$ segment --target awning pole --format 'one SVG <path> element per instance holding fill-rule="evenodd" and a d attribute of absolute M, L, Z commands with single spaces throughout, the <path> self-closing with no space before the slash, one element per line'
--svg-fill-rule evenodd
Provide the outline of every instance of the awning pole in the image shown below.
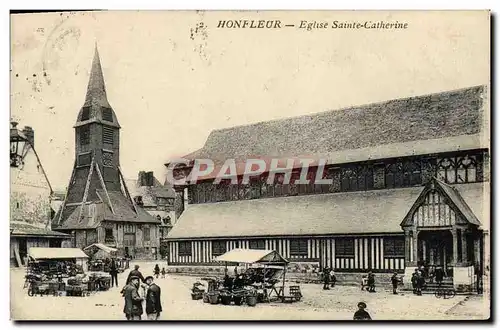
<path fill-rule="evenodd" d="M 282 296 L 284 296 L 285 292 L 285 283 L 286 273 L 287 267 L 286 263 L 284 263 L 284 267 L 283 282 Z"/>

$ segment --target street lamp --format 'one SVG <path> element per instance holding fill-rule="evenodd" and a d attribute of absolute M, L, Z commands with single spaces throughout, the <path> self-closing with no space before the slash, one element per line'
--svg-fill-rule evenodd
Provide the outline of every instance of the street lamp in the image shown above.
<path fill-rule="evenodd" d="M 23 164 L 23 159 L 25 155 L 26 147 L 29 146 L 29 142 L 22 132 L 17 129 L 17 122 L 11 122 L 10 139 L 10 167 L 21 167 Z"/>

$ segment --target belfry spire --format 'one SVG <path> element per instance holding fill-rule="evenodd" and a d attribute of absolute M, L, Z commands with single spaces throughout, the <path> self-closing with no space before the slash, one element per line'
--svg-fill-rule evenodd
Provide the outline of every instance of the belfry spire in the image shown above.
<path fill-rule="evenodd" d="M 88 106 L 97 105 L 103 107 L 110 107 L 107 97 L 100 59 L 97 44 L 95 46 L 95 52 L 90 73 L 90 75 L 84 107 Z"/>

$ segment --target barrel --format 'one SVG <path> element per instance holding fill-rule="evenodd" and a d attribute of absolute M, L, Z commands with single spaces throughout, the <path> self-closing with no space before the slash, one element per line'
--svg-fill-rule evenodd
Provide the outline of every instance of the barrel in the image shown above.
<path fill-rule="evenodd" d="M 242 304 L 242 302 L 243 298 L 240 296 L 236 296 L 233 298 L 235 305 L 239 305 L 238 306 Z"/>
<path fill-rule="evenodd" d="M 246 298 L 246 302 L 248 306 L 256 306 L 257 302 L 257 297 L 255 296 L 247 296 Z"/>

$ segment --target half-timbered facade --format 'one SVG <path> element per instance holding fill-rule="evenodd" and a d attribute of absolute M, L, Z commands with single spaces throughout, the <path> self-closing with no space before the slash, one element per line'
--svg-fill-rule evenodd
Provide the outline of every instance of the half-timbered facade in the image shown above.
<path fill-rule="evenodd" d="M 203 148 L 184 157 L 187 164 L 175 168 L 174 177 L 188 179 L 195 159 L 212 159 L 217 173 L 227 159 L 235 159 L 237 182 L 227 179 L 215 184 L 215 176 L 210 174 L 176 187 L 176 212 L 182 215 L 169 235 L 170 263 L 175 264 L 211 264 L 214 257 L 234 248 L 274 248 L 291 261 L 314 261 L 339 271 L 352 272 L 376 271 L 381 272 L 412 270 L 419 261 L 441 265 L 453 272 L 458 265 L 484 267 L 483 235 L 489 228 L 489 135 L 487 91 L 485 85 L 464 89 L 396 100 L 305 116 L 213 131 Z M 288 169 L 292 181 L 285 185 L 286 171 L 280 171 L 269 184 L 269 159 L 276 158 L 285 160 L 289 158 L 327 159 L 323 167 L 311 166 L 307 174 L 308 184 L 297 184 L 302 167 Z M 264 159 L 268 167 L 262 175 L 250 177 L 248 184 L 243 181 L 243 162 L 247 159 Z M 331 179 L 330 184 L 316 184 L 315 179 Z M 186 193 L 189 205 L 186 210 L 182 202 Z"/>

